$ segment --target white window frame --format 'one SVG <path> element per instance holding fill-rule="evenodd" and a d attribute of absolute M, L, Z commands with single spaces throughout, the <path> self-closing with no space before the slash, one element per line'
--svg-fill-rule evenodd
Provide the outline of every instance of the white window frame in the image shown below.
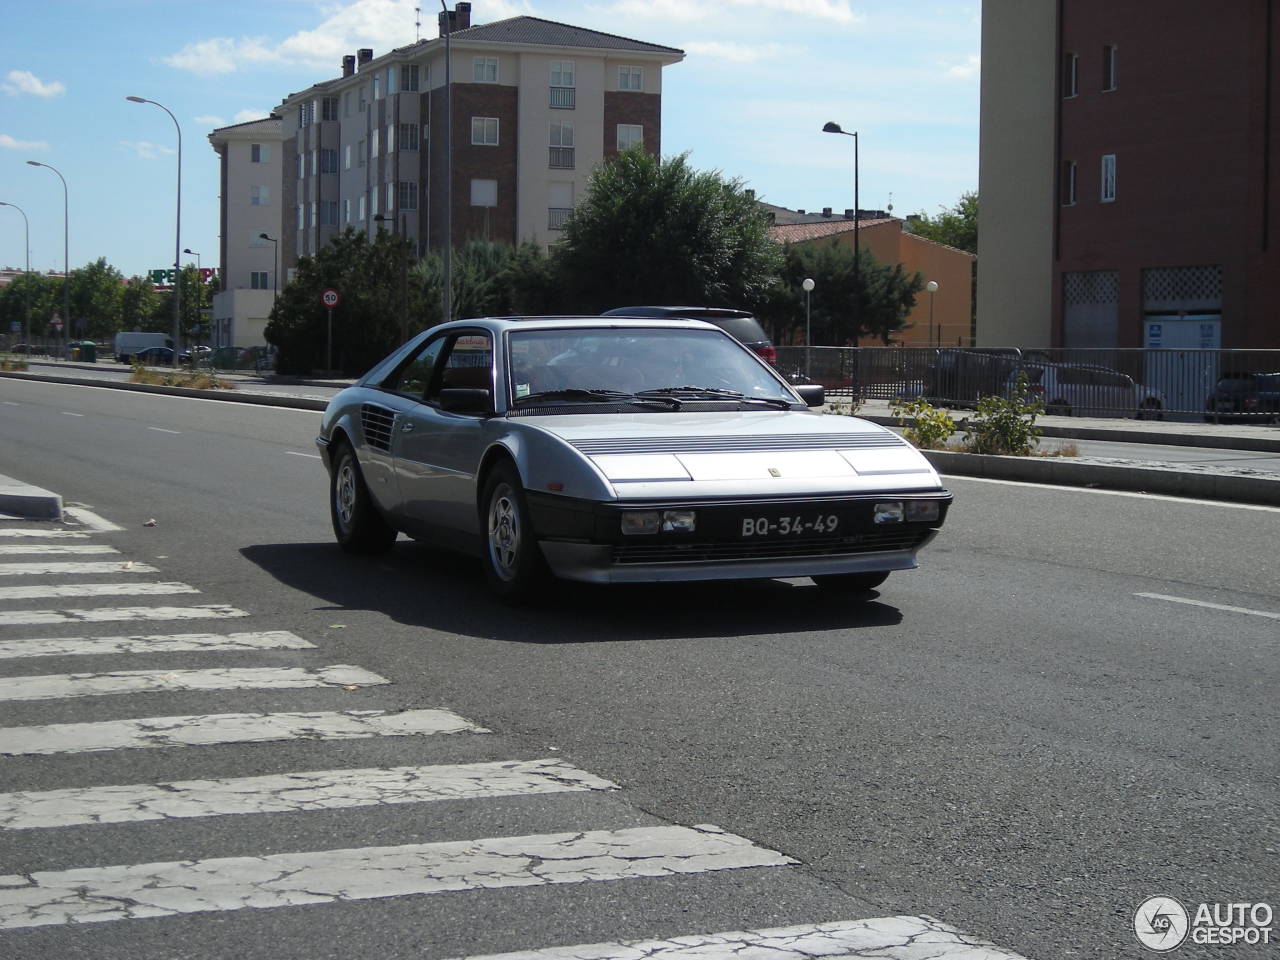
<path fill-rule="evenodd" d="M 575 62 L 571 60 L 552 60 L 549 65 L 550 73 L 550 85 L 554 87 L 574 87 L 576 74 L 575 69 Z"/>
<path fill-rule="evenodd" d="M 1077 203 L 1078 175 L 1078 167 L 1075 161 L 1066 159 L 1063 163 L 1063 178 L 1061 202 L 1063 206 L 1073 206 Z"/>
<path fill-rule="evenodd" d="M 357 219 L 363 223 L 366 219 L 366 198 L 362 192 L 358 199 L 358 206 Z"/>
<path fill-rule="evenodd" d="M 270 188 L 267 186 L 255 185 L 251 185 L 250 192 L 250 206 L 270 206 Z"/>
<path fill-rule="evenodd" d="M 1102 92 L 1114 92 L 1118 86 L 1118 78 L 1117 74 L 1118 66 L 1118 47 L 1114 44 L 1104 44 L 1103 49 L 1103 79 Z"/>
<path fill-rule="evenodd" d="M 396 130 L 396 125 L 394 122 L 387 125 L 385 138 L 386 150 L 388 157 L 395 152 Z"/>
<path fill-rule="evenodd" d="M 269 162 L 270 157 L 269 144 L 254 143 L 249 146 L 251 146 L 251 163 L 260 164 Z"/>
<path fill-rule="evenodd" d="M 352 168 L 352 144 L 349 143 L 344 146 L 344 169 L 349 170 Z"/>
<path fill-rule="evenodd" d="M 644 143 L 643 130 L 643 125 L 635 124 L 618 124 L 616 130 L 616 140 L 618 153 L 632 147 L 639 144 L 642 148 Z M 629 142 L 624 145 L 624 131 L 628 131 Z"/>
<path fill-rule="evenodd" d="M 380 132 L 379 128 L 375 127 L 370 131 L 370 158 L 377 158 L 379 155 L 379 148 Z"/>
<path fill-rule="evenodd" d="M 1115 202 L 1117 194 L 1117 162 L 1115 154 L 1105 154 L 1101 158 L 1100 202 L 1106 203 Z"/>
<path fill-rule="evenodd" d="M 618 91 L 642 92 L 644 88 L 644 68 L 639 65 L 619 65 L 618 70 Z"/>
<path fill-rule="evenodd" d="M 1079 91 L 1079 55 L 1070 51 L 1064 54 L 1063 73 L 1063 99 L 1070 99 L 1076 97 Z"/>
<path fill-rule="evenodd" d="M 398 67 L 394 65 L 387 67 L 386 82 L 386 91 L 388 96 L 394 95 L 399 92 L 398 83 Z"/>
<path fill-rule="evenodd" d="M 498 57 L 473 57 L 473 81 L 479 83 L 497 83 L 499 78 Z"/>
<path fill-rule="evenodd" d="M 414 152 L 419 151 L 420 145 L 420 128 L 418 124 L 414 123 L 400 123 L 400 134 L 398 138 L 400 151 Z"/>
<path fill-rule="evenodd" d="M 407 92 L 417 92 L 419 89 L 420 77 L 420 68 L 418 64 L 406 64 L 401 67 L 401 89 Z"/>
<path fill-rule="evenodd" d="M 351 223 L 352 219 L 351 214 L 351 198 L 344 198 L 343 203 L 343 211 L 344 223 Z"/>
<path fill-rule="evenodd" d="M 416 181 L 410 180 L 398 182 L 398 208 L 402 211 L 416 211 L 418 207 L 418 185 Z"/>
<path fill-rule="evenodd" d="M 488 117 L 472 116 L 471 121 L 471 145 L 497 146 L 500 142 L 499 119 L 494 117 Z M 490 139 L 490 131 L 492 131 L 492 139 Z M 479 137 L 476 135 L 479 130 Z"/>

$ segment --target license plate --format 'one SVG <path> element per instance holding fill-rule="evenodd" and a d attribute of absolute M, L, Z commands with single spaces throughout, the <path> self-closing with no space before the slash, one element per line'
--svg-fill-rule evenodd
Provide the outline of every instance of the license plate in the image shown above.
<path fill-rule="evenodd" d="M 746 517 L 741 518 L 739 534 L 743 539 L 756 538 L 776 538 L 814 536 L 828 536 L 836 533 L 840 527 L 840 517 L 835 513 L 802 513 L 793 515 Z"/>

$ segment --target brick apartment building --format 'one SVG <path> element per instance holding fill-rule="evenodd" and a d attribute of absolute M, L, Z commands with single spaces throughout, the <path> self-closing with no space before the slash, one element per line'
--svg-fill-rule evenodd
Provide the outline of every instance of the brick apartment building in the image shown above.
<path fill-rule="evenodd" d="M 981 346 L 1148 347 L 1185 348 L 1280 347 L 1280 11 L 1277 0 L 1245 0 L 1209 6 L 1190 0 L 984 0 L 982 14 L 981 134 L 977 336 Z"/>

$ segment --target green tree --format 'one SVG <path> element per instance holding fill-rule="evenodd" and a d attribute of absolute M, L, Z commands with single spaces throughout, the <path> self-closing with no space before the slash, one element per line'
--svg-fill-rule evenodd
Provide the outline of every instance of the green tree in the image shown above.
<path fill-rule="evenodd" d="M 125 284 L 121 304 L 121 330 L 139 331 L 171 330 L 171 314 L 169 323 L 158 327 L 154 325 L 159 315 L 162 300 L 149 277 L 131 277 Z"/>
<path fill-rule="evenodd" d="M 67 331 L 70 336 L 94 339 L 110 339 L 121 327 L 124 279 L 120 271 L 109 265 L 105 258 L 100 258 L 75 271 L 72 275 L 69 300 L 74 326 Z"/>
<path fill-rule="evenodd" d="M 932 217 L 922 212 L 906 222 L 906 230 L 927 239 L 963 250 L 976 255 L 978 234 L 978 195 L 976 191 L 970 191 L 963 194 L 954 207 L 941 209 L 937 215 Z"/>
<path fill-rule="evenodd" d="M 6 286 L 0 288 L 0 323 L 5 331 L 10 330 L 13 323 L 20 323 L 27 336 L 38 339 L 53 335 L 48 325 L 53 313 L 61 310 L 61 278 L 56 280 L 38 273 L 20 275 Z"/>
<path fill-rule="evenodd" d="M 685 155 L 663 161 L 636 147 L 595 168 L 586 194 L 568 218 L 555 257 L 566 292 L 563 308 L 594 313 L 619 305 L 692 303 L 752 307 L 764 300 L 781 266 L 781 252 L 768 236 L 766 217 L 738 179 L 726 180 L 717 172 L 698 172 L 689 165 Z"/>

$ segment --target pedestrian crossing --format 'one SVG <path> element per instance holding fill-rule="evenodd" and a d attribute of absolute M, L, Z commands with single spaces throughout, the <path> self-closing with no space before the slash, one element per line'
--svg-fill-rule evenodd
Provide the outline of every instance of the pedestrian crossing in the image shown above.
<path fill-rule="evenodd" d="M 444 705 L 419 706 L 389 678 L 357 664 L 329 663 L 321 643 L 287 629 L 218 630 L 220 621 L 270 618 L 222 603 L 186 583 L 165 580 L 162 567 L 130 557 L 108 541 L 121 528 L 96 516 L 76 529 L 0 522 L 0 714 L 50 721 L 0 724 L 0 788 L 20 770 L 34 786 L 0 793 L 0 841 L 23 855 L 0 856 L 0 956 L 26 955 L 23 937 L 80 930 L 84 925 L 149 923 L 159 956 L 169 956 L 164 925 L 202 917 L 252 917 L 380 903 L 432 903 L 448 897 L 500 898 L 542 888 L 572 899 L 589 884 L 630 889 L 747 875 L 787 888 L 800 864 L 793 857 L 711 824 L 671 824 L 629 806 L 625 789 L 562 758 L 532 755 Z M 927 916 L 814 917 L 812 924 L 716 933 L 681 906 L 671 909 L 664 939 L 625 939 L 627 911 L 618 911 L 620 939 L 575 945 L 569 936 L 535 942 L 515 923 L 508 936 L 514 952 L 484 955 L 491 960 L 705 960 L 723 957 L 855 957 L 1020 959 Z M 245 832 L 233 825 L 293 818 L 265 850 L 226 841 Z M 69 833 L 84 840 L 57 846 L 80 852 L 73 861 L 44 862 L 46 839 Z M 537 802 L 559 829 L 520 831 Z M 147 704 L 211 704 L 220 711 L 156 712 Z M 364 836 L 360 818 L 397 811 L 399 816 Z M 55 784 L 39 773 L 50 762 L 78 772 Z M 75 672 L 39 671 L 49 657 L 67 659 Z M 163 839 L 188 823 L 179 858 Z M 155 605 L 111 605 L 111 597 L 155 597 Z M 157 632 L 164 621 L 192 623 L 185 632 Z M 387 823 L 412 824 L 406 835 L 385 837 Z M 130 778 L 129 770 L 161 770 L 169 776 Z M 446 837 L 409 836 L 428 823 Z M 506 811 L 491 828 L 475 827 L 496 810 Z M 317 816 L 328 826 L 313 833 L 306 825 Z M 410 944 L 402 956 L 431 957 Z M 283 709 L 300 696 L 310 709 Z M 410 763 L 387 763 L 387 755 L 415 759 Z M 115 840 L 99 845 L 85 831 Z M 128 849 L 130 863 L 109 851 Z M 96 633 L 92 624 L 121 624 Z M 262 956 L 277 956 L 264 940 Z"/>

